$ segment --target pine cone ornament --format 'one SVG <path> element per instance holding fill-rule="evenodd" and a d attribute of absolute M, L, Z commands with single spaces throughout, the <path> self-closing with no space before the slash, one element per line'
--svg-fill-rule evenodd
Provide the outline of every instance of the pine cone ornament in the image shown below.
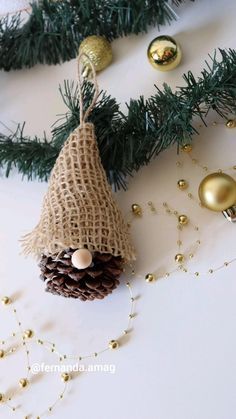
<path fill-rule="evenodd" d="M 86 300 L 102 299 L 113 291 L 119 283 L 118 279 L 123 269 L 123 263 L 135 260 L 135 254 L 130 239 L 128 227 L 114 198 L 103 167 L 101 161 L 93 124 L 85 122 L 95 103 L 98 93 L 96 81 L 96 73 L 91 63 L 95 87 L 95 96 L 89 108 L 83 114 L 82 89 L 82 84 L 80 79 L 80 126 L 73 131 L 65 143 L 57 159 L 50 178 L 48 190 L 44 199 L 40 220 L 35 229 L 24 238 L 23 243 L 24 253 L 35 255 L 41 259 L 40 265 L 42 277 L 46 284 L 46 291 L 59 295 Z"/>
<path fill-rule="evenodd" d="M 79 270 L 73 267 L 71 260 L 73 249 L 69 249 L 61 253 L 60 257 L 52 256 L 43 256 L 39 265 L 42 273 L 41 278 L 46 284 L 46 291 L 58 295 L 66 297 L 77 298 L 83 301 L 98 299 L 102 299 L 113 291 L 119 284 L 119 278 L 123 270 L 123 261 L 121 257 L 116 257 L 110 254 L 101 254 L 97 252 L 93 254 L 93 261 L 92 265 L 85 269 Z"/>

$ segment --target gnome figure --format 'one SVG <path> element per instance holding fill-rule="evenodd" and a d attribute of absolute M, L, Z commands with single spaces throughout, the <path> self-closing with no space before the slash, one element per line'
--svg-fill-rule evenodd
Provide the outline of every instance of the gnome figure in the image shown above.
<path fill-rule="evenodd" d="M 93 124 L 84 122 L 90 111 L 91 106 L 81 118 L 80 126 L 72 132 L 62 148 L 51 174 L 48 190 L 44 199 L 40 221 L 34 230 L 24 238 L 23 245 L 25 253 L 35 255 L 40 258 L 41 279 L 46 283 L 46 291 L 66 297 L 78 298 L 83 301 L 87 300 L 102 299 L 109 294 L 118 286 L 124 263 L 135 259 L 134 250 L 131 243 L 128 228 L 114 199 L 102 165 L 95 136 Z"/>

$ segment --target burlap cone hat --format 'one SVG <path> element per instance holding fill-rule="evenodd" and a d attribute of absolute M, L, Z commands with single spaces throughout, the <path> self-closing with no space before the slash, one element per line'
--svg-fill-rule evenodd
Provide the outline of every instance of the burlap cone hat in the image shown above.
<path fill-rule="evenodd" d="M 88 115 L 95 103 L 98 93 L 95 74 L 94 73 L 95 87 L 95 95 L 93 101 L 87 111 L 83 113 L 82 96 L 80 102 L 80 126 L 74 130 L 66 141 L 57 159 L 50 177 L 48 190 L 44 199 L 40 220 L 36 228 L 23 238 L 23 246 L 25 254 L 32 254 L 37 256 L 58 254 L 62 251 L 69 248 L 75 249 L 86 248 L 92 252 L 108 253 L 117 256 L 121 256 L 126 262 L 135 259 L 134 249 L 131 243 L 127 224 L 124 220 L 120 210 L 115 201 L 102 164 L 96 139 L 93 124 L 85 122 Z"/>

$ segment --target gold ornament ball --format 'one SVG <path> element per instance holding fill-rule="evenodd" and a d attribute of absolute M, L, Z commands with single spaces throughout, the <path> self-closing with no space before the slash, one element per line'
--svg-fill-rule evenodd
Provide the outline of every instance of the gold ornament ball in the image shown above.
<path fill-rule="evenodd" d="M 111 340 L 109 343 L 109 349 L 117 349 L 119 346 L 119 344 L 117 340 Z"/>
<path fill-rule="evenodd" d="M 193 148 L 191 144 L 186 144 L 182 146 L 181 149 L 183 152 L 190 153 L 191 152 Z"/>
<path fill-rule="evenodd" d="M 4 358 L 5 354 L 5 351 L 1 349 L 0 352 L 0 358 Z"/>
<path fill-rule="evenodd" d="M 145 281 L 149 283 L 152 282 L 154 282 L 156 278 L 154 274 L 150 273 L 148 273 L 145 277 Z"/>
<path fill-rule="evenodd" d="M 19 380 L 19 384 L 21 388 L 26 388 L 27 387 L 29 383 L 27 379 L 25 378 L 23 378 Z"/>
<path fill-rule="evenodd" d="M 173 69 L 177 67 L 181 60 L 182 56 L 182 52 L 180 47 L 178 43 L 171 37 L 166 35 L 161 35 L 163 36 L 159 36 L 152 40 L 148 47 L 147 53 L 148 59 L 151 65 L 156 69 L 163 71 L 168 71 Z"/>
<path fill-rule="evenodd" d="M 94 35 L 86 38 L 81 42 L 79 50 L 80 53 L 85 53 L 89 58 L 92 62 L 95 68 L 95 71 L 98 72 L 104 69 L 111 63 L 112 59 L 112 51 L 111 44 L 107 40 L 107 39 L 101 36 Z M 89 61 L 86 57 L 83 57 L 83 63 L 87 73 L 90 73 L 91 67 Z"/>
<path fill-rule="evenodd" d="M 230 176 L 224 173 L 213 173 L 205 177 L 200 184 L 198 192 L 201 204 L 207 208 L 213 211 L 220 212 L 225 210 L 233 206 L 236 202 L 236 183 L 234 179 Z"/>
<path fill-rule="evenodd" d="M 180 225 L 187 225 L 189 220 L 188 221 L 188 217 L 186 215 L 182 214 L 180 216 L 179 214 L 178 221 Z"/>
<path fill-rule="evenodd" d="M 71 378 L 69 374 L 67 373 L 62 373 L 61 376 L 62 381 L 64 382 L 68 382 L 70 379 Z"/>
<path fill-rule="evenodd" d="M 131 208 L 134 215 L 139 216 L 143 215 L 142 214 L 142 210 L 140 206 L 141 205 L 139 205 L 135 203 L 133 204 L 132 204 Z"/>
<path fill-rule="evenodd" d="M 184 261 L 184 255 L 180 253 L 179 253 L 175 255 L 175 261 L 178 263 L 183 263 Z"/>
<path fill-rule="evenodd" d="M 182 179 L 180 179 L 177 183 L 178 187 L 180 190 L 184 190 L 188 188 L 188 182 L 186 180 Z"/>

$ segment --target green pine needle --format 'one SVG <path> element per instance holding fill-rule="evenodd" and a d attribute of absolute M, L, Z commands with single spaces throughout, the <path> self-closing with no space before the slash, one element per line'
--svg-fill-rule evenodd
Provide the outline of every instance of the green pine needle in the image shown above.
<path fill-rule="evenodd" d="M 109 181 L 115 189 L 126 188 L 127 177 L 146 165 L 156 156 L 172 144 L 176 144 L 178 148 L 186 142 L 190 143 L 197 131 L 193 124 L 197 116 L 206 126 L 208 113 L 212 110 L 225 119 L 228 114 L 236 114 L 236 50 L 229 50 L 220 50 L 221 60 L 217 60 L 216 53 L 211 58 L 197 80 L 191 72 L 184 75 L 185 87 L 180 87 L 174 92 L 165 84 L 162 91 L 156 87 L 155 95 L 146 100 L 142 97 L 136 100 L 131 100 L 127 106 L 127 110 L 125 114 L 121 112 L 117 101 L 102 91 L 99 99 L 89 118 L 90 122 L 94 123 L 101 159 Z M 8 136 L 0 133 L 0 167 L 6 167 L 6 176 L 15 167 L 25 176 L 30 179 L 37 178 L 43 180 L 47 179 L 54 164 L 58 154 L 68 136 L 79 124 L 79 112 L 78 87 L 76 83 L 65 81 L 60 91 L 68 110 L 53 126 L 51 143 L 45 138 L 41 141 L 36 136 L 32 139 L 24 136 L 24 125 L 17 128 L 16 132 Z M 90 83 L 85 83 L 83 92 L 85 107 L 90 104 L 93 94 L 93 89 Z"/>

